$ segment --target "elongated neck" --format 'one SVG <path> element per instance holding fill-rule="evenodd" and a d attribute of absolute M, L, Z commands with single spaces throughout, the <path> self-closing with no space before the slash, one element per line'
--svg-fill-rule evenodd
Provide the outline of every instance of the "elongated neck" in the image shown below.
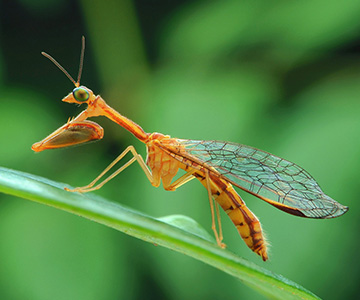
<path fill-rule="evenodd" d="M 80 120 L 80 121 L 89 117 L 100 116 L 100 115 L 105 116 L 111 120 L 118 124 L 133 134 L 137 138 L 142 142 L 146 143 L 150 134 L 145 132 L 138 124 L 127 118 L 108 105 L 101 97 L 102 96 L 97 96 L 93 103 L 89 103 L 88 108 L 79 115 L 75 120 Z"/>
<path fill-rule="evenodd" d="M 137 138 L 141 141 L 144 142 L 148 139 L 149 134 L 144 131 L 140 125 L 122 115 L 114 109 L 105 103 L 105 105 L 102 110 L 106 113 L 103 115 L 107 117 L 118 124 L 130 132 Z"/>

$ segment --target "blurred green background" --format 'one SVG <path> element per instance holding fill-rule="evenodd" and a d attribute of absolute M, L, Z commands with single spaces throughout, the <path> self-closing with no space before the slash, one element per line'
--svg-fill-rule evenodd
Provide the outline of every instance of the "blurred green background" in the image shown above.
<path fill-rule="evenodd" d="M 289 1 L 139 1 L 1 0 L 0 5 L 0 124 L 1 132 L 0 165 L 31 173 L 76 186 L 86 185 L 128 145 L 132 144 L 145 156 L 145 147 L 122 128 L 103 118 L 94 119 L 105 128 L 105 138 L 100 142 L 73 148 L 33 153 L 29 148 L 83 109 L 60 101 L 74 86 L 50 61 L 40 55 L 41 50 L 50 53 L 76 78 L 82 34 L 87 38 L 82 83 L 103 96 L 111 106 L 138 123 L 148 132 L 158 131 L 179 138 L 232 141 L 260 148 L 299 164 L 313 175 L 327 194 L 351 209 L 341 218 L 329 220 L 314 220 L 298 218 L 282 212 L 252 196 L 240 191 L 248 206 L 261 220 L 270 242 L 270 260 L 264 263 L 244 245 L 230 219 L 223 218 L 224 239 L 230 250 L 272 271 L 283 275 L 325 299 L 354 299 L 359 295 L 360 261 L 357 251 L 359 245 L 360 93 L 360 2 L 315 0 Z M 183 255 L 138 240 L 87 220 L 48 207 L 0 194 L 0 299 L 263 299 L 263 297 L 228 275 Z M 173 214 L 184 214 L 196 220 L 211 232 L 211 221 L 206 190 L 195 180 L 173 193 L 153 188 L 139 167 L 134 165 L 96 193 L 156 217 Z"/>

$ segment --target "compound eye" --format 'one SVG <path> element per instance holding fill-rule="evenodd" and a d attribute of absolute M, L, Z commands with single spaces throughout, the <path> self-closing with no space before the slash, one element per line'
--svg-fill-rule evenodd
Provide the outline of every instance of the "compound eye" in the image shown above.
<path fill-rule="evenodd" d="M 78 87 L 74 89 L 73 92 L 72 92 L 75 99 L 80 102 L 83 102 L 88 100 L 90 96 L 89 92 L 84 88 L 82 87 Z"/>

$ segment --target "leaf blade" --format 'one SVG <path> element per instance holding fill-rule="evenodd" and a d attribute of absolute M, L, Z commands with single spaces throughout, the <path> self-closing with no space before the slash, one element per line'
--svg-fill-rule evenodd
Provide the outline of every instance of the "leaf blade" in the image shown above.
<path fill-rule="evenodd" d="M 87 218 L 148 242 L 153 243 L 177 251 L 204 262 L 225 272 L 239 279 L 252 288 L 270 297 L 292 299 L 319 299 L 319 298 L 294 282 L 243 259 L 227 250 L 220 249 L 217 245 L 196 235 L 192 234 L 187 230 L 183 230 L 156 219 L 93 194 L 86 194 L 70 193 L 63 190 L 64 184 L 33 175 L 0 167 L 0 192 L 45 204 Z"/>

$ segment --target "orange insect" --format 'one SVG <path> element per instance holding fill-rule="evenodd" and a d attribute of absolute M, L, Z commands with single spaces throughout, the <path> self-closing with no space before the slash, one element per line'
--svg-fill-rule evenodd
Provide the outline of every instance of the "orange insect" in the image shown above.
<path fill-rule="evenodd" d="M 46 53 L 42 53 L 61 69 L 74 84 L 76 88 L 61 101 L 70 103 L 87 104 L 87 108 L 75 118 L 71 120 L 41 141 L 33 145 L 32 149 L 37 152 L 49 149 L 65 147 L 103 138 L 103 130 L 99 124 L 86 120 L 91 117 L 104 116 L 118 124 L 130 132 L 147 146 L 147 158 L 146 163 L 133 146 L 129 146 L 96 178 L 89 185 L 71 190 L 64 188 L 71 192 L 89 192 L 100 188 L 137 160 L 152 185 L 158 187 L 161 181 L 165 190 L 173 191 L 194 178 L 198 179 L 208 191 L 212 218 L 212 227 L 218 245 L 224 248 L 218 204 L 226 212 L 238 230 L 242 238 L 250 249 L 262 257 L 265 262 L 268 258 L 266 243 L 260 223 L 256 216 L 250 211 L 238 193 L 234 190 L 233 185 L 263 200 L 281 210 L 293 215 L 310 218 L 330 218 L 337 217 L 345 213 L 348 209 L 325 194 L 310 174 L 296 164 L 261 150 L 249 146 L 227 142 L 178 139 L 159 133 L 147 133 L 137 124 L 119 113 L 108 105 L 101 96 L 95 94 L 85 86 L 80 86 L 80 80 L 82 71 L 85 43 L 83 38 L 78 78 L 76 82 L 56 60 Z M 131 159 L 107 178 L 99 183 L 97 182 L 129 152 L 133 155 Z M 186 173 L 174 181 L 173 180 L 179 169 L 183 169 Z M 218 224 L 218 231 L 216 224 L 216 217 Z"/>

